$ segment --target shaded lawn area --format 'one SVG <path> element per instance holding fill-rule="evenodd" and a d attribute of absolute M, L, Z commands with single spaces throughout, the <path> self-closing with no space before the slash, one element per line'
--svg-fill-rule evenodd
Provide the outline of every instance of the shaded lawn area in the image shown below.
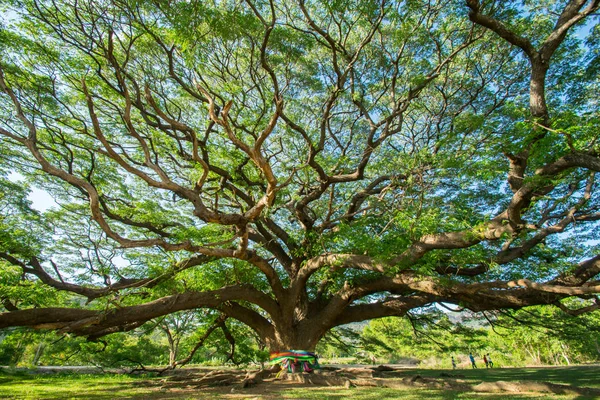
<path fill-rule="evenodd" d="M 337 388 L 301 389 L 293 390 L 281 397 L 258 397 L 259 399 L 272 400 L 279 398 L 287 399 L 318 400 L 324 399 L 329 400 L 343 400 L 347 399 L 366 400 L 452 400 L 456 399 L 465 400 L 497 400 L 504 399 L 519 400 L 542 399 L 571 400 L 598 400 L 598 397 L 593 397 L 577 395 L 558 395 L 550 393 L 530 393 L 512 394 L 462 392 L 438 390 L 416 389 L 407 390 L 374 388 L 363 387 L 350 389 Z M 254 399 L 257 397 L 251 396 L 249 397 L 238 397 L 237 399 Z M 234 397 L 222 397 L 225 399 L 235 399 Z"/>
<path fill-rule="evenodd" d="M 549 393 L 482 393 L 414 388 L 401 389 L 362 387 L 346 389 L 339 387 L 321 387 L 283 382 L 264 383 L 248 389 L 234 389 L 230 386 L 198 389 L 177 389 L 161 390 L 160 385 L 162 378 L 152 378 L 141 376 L 115 375 L 106 374 L 98 375 L 69 374 L 47 375 L 14 374 L 0 373 L 0 398 L 13 399 L 90 399 L 94 400 L 107 399 L 232 399 L 272 400 L 279 399 L 326 399 L 337 400 L 348 399 L 371 400 L 403 399 L 410 400 L 440 400 L 461 399 L 465 400 L 533 399 L 585 400 L 598 399 L 598 397 L 579 395 L 560 395 Z M 388 379 L 419 375 L 426 377 L 439 378 L 441 373 L 461 374 L 467 382 L 475 384 L 485 381 L 532 381 L 549 382 L 576 386 L 600 388 L 600 366 L 578 366 L 570 367 L 481 369 L 475 370 L 440 370 L 412 369 L 393 372 Z"/>
<path fill-rule="evenodd" d="M 486 368 L 472 369 L 442 370 L 422 369 L 412 369 L 398 372 L 396 376 L 403 377 L 418 374 L 425 377 L 439 378 L 440 373 L 446 373 L 454 375 L 464 375 L 464 379 L 472 383 L 500 381 L 529 381 L 548 382 L 583 387 L 600 388 L 600 365 L 592 365 L 589 366 L 551 367 L 529 368 L 500 368 L 484 369 Z"/>

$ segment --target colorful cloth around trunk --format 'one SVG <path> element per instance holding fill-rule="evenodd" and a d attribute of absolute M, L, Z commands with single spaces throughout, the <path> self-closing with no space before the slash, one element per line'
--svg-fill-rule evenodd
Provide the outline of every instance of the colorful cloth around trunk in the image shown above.
<path fill-rule="evenodd" d="M 301 350 L 287 350 L 279 352 L 272 352 L 270 355 L 270 364 L 281 364 L 282 370 L 286 370 L 290 373 L 305 372 L 311 372 L 315 369 L 319 369 L 318 356 L 314 353 Z"/>

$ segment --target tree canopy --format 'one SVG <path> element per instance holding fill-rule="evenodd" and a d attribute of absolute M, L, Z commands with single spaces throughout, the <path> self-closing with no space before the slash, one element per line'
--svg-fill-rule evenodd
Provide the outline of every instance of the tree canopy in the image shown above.
<path fill-rule="evenodd" d="M 542 1 L 447 0 L 367 1 L 22 0 L 2 0 L 4 23 L 0 27 L 0 218 L 1 299 L 0 327 L 29 326 L 96 338 L 115 332 L 131 330 L 153 319 L 183 310 L 210 309 L 250 326 L 270 349 L 314 349 L 319 339 L 333 327 L 357 321 L 400 315 L 435 304 L 481 311 L 551 304 L 574 316 L 600 308 L 600 256 L 597 244 L 600 201 L 595 173 L 600 170 L 599 54 L 598 0 Z M 26 195 L 30 184 L 50 193 L 58 205 L 42 213 L 32 209 Z"/>

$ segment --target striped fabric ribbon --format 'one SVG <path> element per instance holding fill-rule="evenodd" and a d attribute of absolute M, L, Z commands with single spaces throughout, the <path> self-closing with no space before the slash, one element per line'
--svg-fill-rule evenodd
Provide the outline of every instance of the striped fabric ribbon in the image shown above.
<path fill-rule="evenodd" d="M 285 370 L 290 373 L 305 372 L 311 372 L 315 369 L 319 369 L 318 356 L 314 353 L 301 350 L 287 350 L 279 352 L 270 352 L 270 363 L 274 365 L 279 363 L 282 367 L 282 371 Z"/>

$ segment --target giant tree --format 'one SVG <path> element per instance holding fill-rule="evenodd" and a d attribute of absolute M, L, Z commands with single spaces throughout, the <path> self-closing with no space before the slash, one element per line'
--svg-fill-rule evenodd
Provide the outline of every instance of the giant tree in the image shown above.
<path fill-rule="evenodd" d="M 2 164 L 53 195 L 58 205 L 40 217 L 52 230 L 40 244 L 23 249 L 15 239 L 1 243 L 2 268 L 19 269 L 21 279 L 65 293 L 56 304 L 23 302 L 14 295 L 4 294 L 0 327 L 21 326 L 59 330 L 94 339 L 114 332 L 131 330 L 148 321 L 177 311 L 208 308 L 250 326 L 271 350 L 311 349 L 330 328 L 356 321 L 399 315 L 435 304 L 454 305 L 480 311 L 552 304 L 574 314 L 598 310 L 600 260 L 593 239 L 600 213 L 595 172 L 600 171 L 598 102 L 592 94 L 599 81 L 592 61 L 598 44 L 584 37 L 597 35 L 594 17 L 600 0 L 520 2 L 460 0 L 349 1 L 26 0 L 4 3 L 5 22 L 0 33 L 0 127 Z M 565 306 L 564 298 L 580 298 L 575 309 Z"/>

